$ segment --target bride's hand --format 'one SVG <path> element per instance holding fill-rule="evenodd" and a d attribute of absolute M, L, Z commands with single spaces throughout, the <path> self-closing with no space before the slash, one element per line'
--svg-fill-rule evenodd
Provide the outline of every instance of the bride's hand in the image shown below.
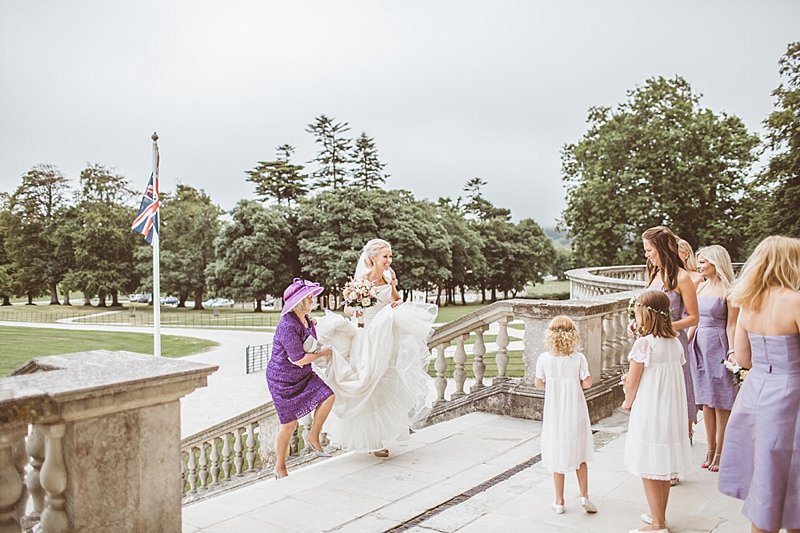
<path fill-rule="evenodd" d="M 396 308 L 403 303 L 402 302 L 401 300 L 394 300 L 396 301 L 392 301 L 390 305 L 391 305 L 392 308 Z"/>

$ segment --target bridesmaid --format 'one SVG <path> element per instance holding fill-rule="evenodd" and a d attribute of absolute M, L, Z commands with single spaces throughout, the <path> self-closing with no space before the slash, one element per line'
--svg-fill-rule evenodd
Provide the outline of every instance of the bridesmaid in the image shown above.
<path fill-rule="evenodd" d="M 721 362 L 731 354 L 728 347 L 732 346 L 739 309 L 732 306 L 727 297 L 734 278 L 730 257 L 726 249 L 715 244 L 698 250 L 699 271 L 706 280 L 698 289 L 699 325 L 689 330 L 689 350 L 695 397 L 695 401 L 702 406 L 708 443 L 706 458 L 700 466 L 713 473 L 719 471 L 719 461 L 723 448 L 725 430 L 736 393 L 736 388 L 733 384 L 732 376 Z"/>
<path fill-rule="evenodd" d="M 276 453 L 275 478 L 287 477 L 286 457 L 291 436 L 298 424 L 298 419 L 313 411 L 314 415 L 306 446 L 317 456 L 330 456 L 323 450 L 320 440 L 321 429 L 334 403 L 334 393 L 312 370 L 310 363 L 320 357 L 330 356 L 332 351 L 329 346 L 319 348 L 316 344 L 316 331 L 312 320 L 309 315 L 315 298 L 325 289 L 317 283 L 295 278 L 290 286 L 285 289 L 283 296 L 284 304 L 274 336 L 272 353 L 266 371 L 266 380 L 280 423 L 275 446 Z"/>
<path fill-rule="evenodd" d="M 687 328 L 697 325 L 699 317 L 695 285 L 688 272 L 682 267 L 683 263 L 678 254 L 677 238 L 670 229 L 664 226 L 656 226 L 645 231 L 642 236 L 647 263 L 648 279 L 647 289 L 663 290 L 670 299 L 671 304 L 672 326 L 679 334 L 678 338 L 683 346 L 685 359 L 683 366 L 688 408 L 687 419 L 690 442 L 693 435 L 693 424 L 697 422 L 697 414 L 698 408 L 695 401 L 690 367 L 688 361 L 688 345 Z M 672 484 L 677 484 L 677 478 Z"/>
<path fill-rule="evenodd" d="M 742 512 L 752 523 L 751 532 L 768 532 L 786 528 L 789 533 L 800 533 L 800 289 L 800 239 L 772 236 L 761 241 L 746 263 L 730 295 L 731 302 L 740 308 L 735 337 L 735 359 L 742 367 L 751 368 L 734 403 L 725 437 L 726 445 L 721 461 L 719 489 L 723 494 L 744 500 Z"/>
<path fill-rule="evenodd" d="M 698 272 L 698 262 L 691 246 L 685 239 L 678 238 L 678 254 L 681 259 L 683 268 L 688 272 L 695 285 L 698 286 L 705 280 L 702 274 Z"/>

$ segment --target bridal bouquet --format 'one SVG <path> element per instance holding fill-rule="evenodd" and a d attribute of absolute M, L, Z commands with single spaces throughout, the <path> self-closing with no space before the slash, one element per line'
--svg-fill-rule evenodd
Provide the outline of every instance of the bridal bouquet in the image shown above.
<path fill-rule="evenodd" d="M 734 385 L 740 385 L 744 380 L 749 370 L 744 368 L 740 366 L 736 363 L 728 360 L 729 359 L 724 359 L 721 361 L 728 371 L 732 373 L 732 377 Z"/>
<path fill-rule="evenodd" d="M 343 290 L 343 294 L 345 306 L 352 308 L 358 308 L 363 309 L 374 305 L 377 301 L 377 294 L 372 282 L 365 280 L 355 280 L 351 279 L 345 286 Z"/>

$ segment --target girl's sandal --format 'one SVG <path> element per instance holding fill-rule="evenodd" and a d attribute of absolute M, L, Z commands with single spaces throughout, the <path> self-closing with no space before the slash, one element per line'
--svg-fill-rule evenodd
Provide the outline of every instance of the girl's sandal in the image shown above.
<path fill-rule="evenodd" d="M 678 485 L 680 481 L 678 477 L 676 476 L 672 476 L 674 477 L 670 477 L 670 487 L 673 487 Z"/>
<path fill-rule="evenodd" d="M 719 472 L 719 463 L 721 456 L 720 454 L 714 454 L 713 461 L 708 467 L 708 471 L 711 472 Z"/>
<path fill-rule="evenodd" d="M 700 467 L 705 469 L 710 467 L 709 466 L 713 464 L 713 460 L 716 456 L 715 451 L 715 449 L 710 449 L 712 450 L 707 450 L 706 456 L 703 462 L 704 463 L 701 463 Z"/>

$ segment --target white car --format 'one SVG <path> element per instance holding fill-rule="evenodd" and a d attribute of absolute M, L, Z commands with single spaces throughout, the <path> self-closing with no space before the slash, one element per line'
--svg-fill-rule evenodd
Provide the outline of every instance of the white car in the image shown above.
<path fill-rule="evenodd" d="M 202 303 L 204 307 L 212 308 L 219 307 L 227 307 L 232 308 L 235 302 L 233 300 L 224 298 L 212 298 Z"/>

